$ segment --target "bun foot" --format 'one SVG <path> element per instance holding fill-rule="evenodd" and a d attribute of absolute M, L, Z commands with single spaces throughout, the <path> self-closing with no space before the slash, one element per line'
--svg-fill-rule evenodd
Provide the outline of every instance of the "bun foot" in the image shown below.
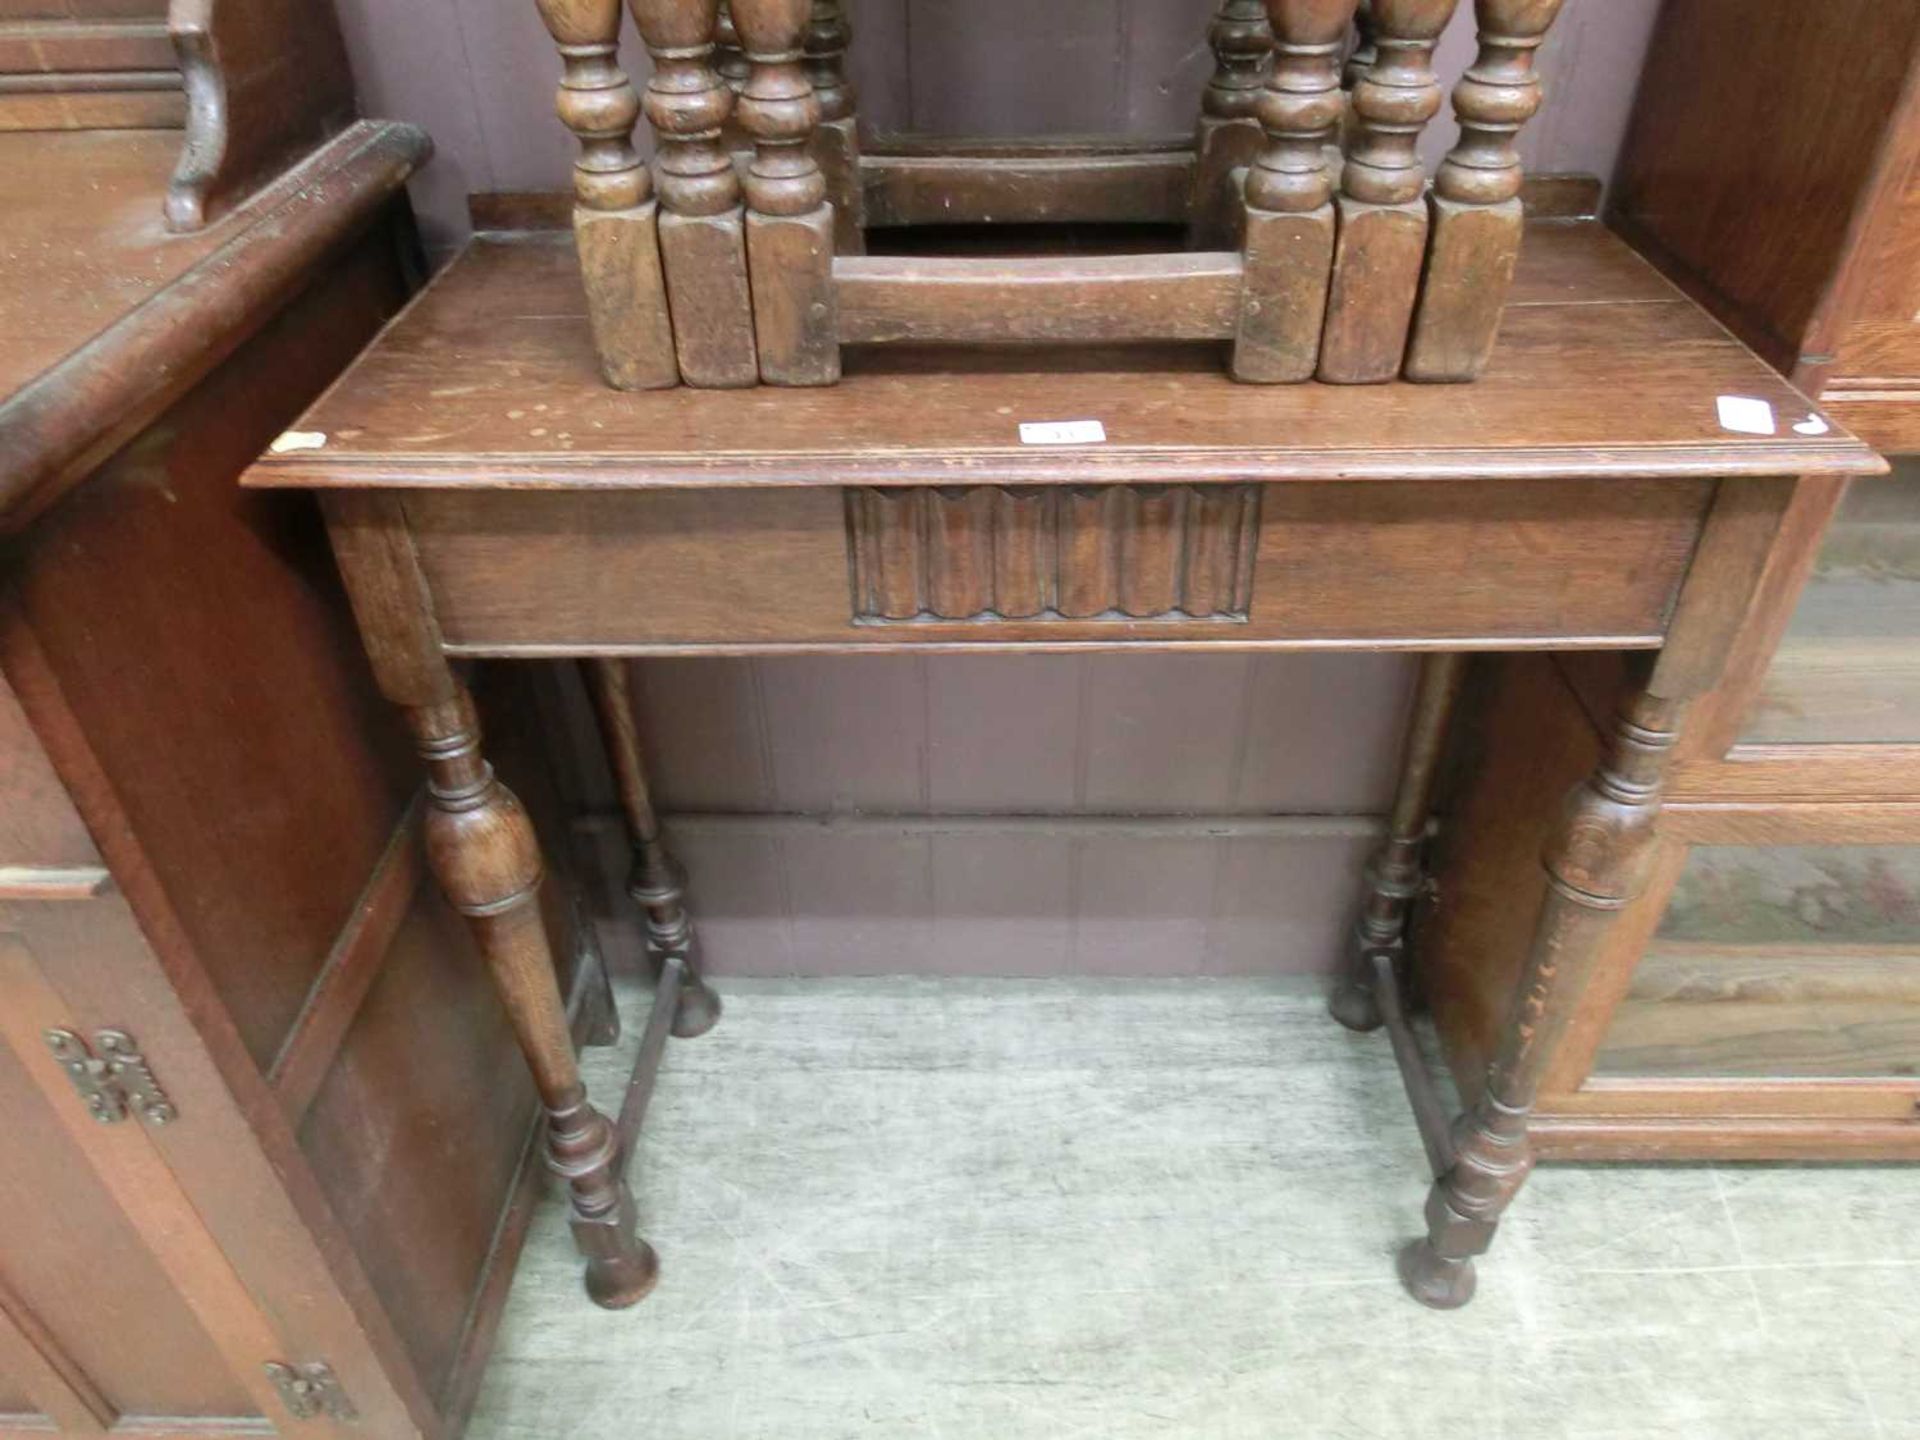
<path fill-rule="evenodd" d="M 586 1273 L 586 1290 L 591 1300 L 601 1308 L 615 1310 L 631 1307 L 643 1299 L 655 1288 L 659 1274 L 658 1253 L 644 1240 L 634 1239 L 631 1253 L 613 1257 L 595 1257 L 588 1262 Z"/>
<path fill-rule="evenodd" d="M 683 981 L 671 1027 L 671 1034 L 677 1038 L 688 1039 L 699 1037 L 714 1028 L 722 1014 L 721 998 L 698 974 L 690 971 Z"/>
<path fill-rule="evenodd" d="M 1430 1308 L 1448 1310 L 1460 1308 L 1473 1298 L 1476 1287 L 1476 1273 L 1473 1259 L 1450 1259 L 1439 1255 L 1427 1238 L 1408 1242 L 1397 1257 L 1397 1270 L 1404 1287 L 1413 1298 Z"/>
<path fill-rule="evenodd" d="M 1332 1017 L 1344 1027 L 1357 1033 L 1366 1033 L 1380 1028 L 1384 1020 L 1371 986 L 1343 979 L 1328 999 L 1328 1010 Z"/>

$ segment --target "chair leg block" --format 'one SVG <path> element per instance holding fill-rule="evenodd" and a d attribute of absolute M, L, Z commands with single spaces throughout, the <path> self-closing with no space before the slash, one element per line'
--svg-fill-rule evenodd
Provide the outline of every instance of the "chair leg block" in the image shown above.
<path fill-rule="evenodd" d="M 750 212 L 746 220 L 749 262 L 760 377 L 766 384 L 794 386 L 827 385 L 840 379 L 840 358 L 832 262 L 834 254 L 834 223 L 832 206 L 825 205 L 800 216 L 773 216 Z"/>
<path fill-rule="evenodd" d="M 1428 262 L 1404 372 L 1409 380 L 1436 383 L 1458 383 L 1477 379 L 1490 359 L 1517 263 L 1524 223 L 1523 206 L 1518 199 L 1491 206 L 1466 204 L 1433 196 Z"/>
<path fill-rule="evenodd" d="M 861 173 L 856 119 L 823 120 L 814 132 L 813 152 L 826 180 L 828 198 L 834 213 L 834 253 L 844 255 L 865 254 L 864 183 Z"/>
<path fill-rule="evenodd" d="M 574 228 L 596 347 L 607 383 L 621 390 L 669 388 L 680 382 L 657 234 L 657 205 L 651 201 L 630 210 L 603 211 L 577 207 L 574 213 Z"/>
<path fill-rule="evenodd" d="M 755 345 L 752 301 L 748 279 L 744 215 L 739 207 L 716 215 L 696 216 L 665 213 L 659 219 L 659 239 L 680 373 L 687 384 L 704 388 L 738 388 L 758 384 L 759 368 Z"/>
<path fill-rule="evenodd" d="M 1336 218 L 1332 204 L 1305 213 L 1285 214 L 1252 209 L 1246 210 L 1245 264 L 1240 315 L 1232 360 L 1234 379 L 1258 383 L 1296 383 L 1313 379 L 1319 359 L 1336 239 Z"/>
<path fill-rule="evenodd" d="M 1194 175 L 1189 211 L 1189 246 L 1196 251 L 1230 250 L 1240 248 L 1243 201 L 1237 172 L 1251 165 L 1264 143 L 1264 134 L 1258 122 L 1250 119 L 1224 119 L 1208 116 L 1201 120 L 1197 136 Z"/>
<path fill-rule="evenodd" d="M 1318 375 L 1323 382 L 1346 384 L 1385 383 L 1400 375 L 1424 263 L 1429 220 L 1425 199 L 1391 206 L 1358 201 L 1344 195 L 1338 199 L 1338 233 Z"/>

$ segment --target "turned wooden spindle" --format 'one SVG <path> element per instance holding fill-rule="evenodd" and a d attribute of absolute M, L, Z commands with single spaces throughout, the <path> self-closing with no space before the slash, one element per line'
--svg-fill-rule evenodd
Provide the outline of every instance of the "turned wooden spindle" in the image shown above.
<path fill-rule="evenodd" d="M 1423 857 L 1437 776 L 1449 721 L 1457 705 L 1465 672 L 1466 655 L 1458 652 L 1437 652 L 1423 658 L 1411 717 L 1402 749 L 1400 776 L 1389 819 L 1388 832 L 1368 863 L 1360 906 L 1338 982 L 1328 1004 L 1333 1017 L 1350 1029 L 1367 1032 L 1383 1022 L 1374 983 L 1373 957 L 1385 953 L 1398 968 L 1405 952 L 1407 927 L 1413 905 L 1426 888 L 1427 878 Z"/>
<path fill-rule="evenodd" d="M 1258 105 L 1265 141 L 1245 180 L 1245 261 L 1241 310 L 1232 363 L 1235 379 L 1266 383 L 1306 381 L 1318 367 L 1336 239 L 1334 182 L 1326 151 L 1344 109 L 1339 66 L 1355 9 L 1354 0 L 1265 0 L 1275 40 L 1274 64 Z"/>
<path fill-rule="evenodd" d="M 604 658 L 587 661 L 583 670 L 628 824 L 632 854 L 628 891 L 645 916 L 647 948 L 664 976 L 668 957 L 680 958 L 682 979 L 670 1031 L 677 1037 L 694 1038 L 711 1030 L 721 1016 L 721 1000 L 702 976 L 696 957 L 696 935 L 684 902 L 687 874 L 667 847 L 651 796 L 636 717 L 627 660 Z"/>
<path fill-rule="evenodd" d="M 746 177 L 748 251 L 761 379 L 773 385 L 832 384 L 841 375 L 832 270 L 834 222 L 824 174 L 813 153 L 813 134 L 820 108 L 804 69 L 802 44 L 810 0 L 733 0 L 734 16 L 751 68 L 736 111 L 741 128 L 755 146 Z"/>
<path fill-rule="evenodd" d="M 1318 378 L 1333 383 L 1379 383 L 1395 378 L 1401 369 L 1419 289 L 1428 231 L 1425 173 L 1417 152 L 1419 136 L 1440 107 L 1443 92 L 1433 70 L 1433 50 L 1458 0 L 1373 0 L 1372 13 L 1379 58 L 1353 90 L 1353 126 L 1338 197 L 1339 231 Z"/>
<path fill-rule="evenodd" d="M 1456 1308 L 1471 1299 L 1475 1286 L 1474 1259 L 1488 1249 L 1503 1214 L 1533 1166 L 1526 1127 L 1540 1084 L 1602 955 L 1604 932 L 1642 890 L 1654 848 L 1662 784 L 1686 704 L 1643 690 L 1628 699 L 1615 723 L 1608 752 L 1593 775 L 1574 791 L 1543 855 L 1548 889 L 1509 1018 L 1479 1097 L 1453 1126 L 1454 1163 L 1435 1181 L 1426 1204 L 1427 1236 L 1408 1245 L 1399 1258 L 1400 1277 L 1413 1297 L 1434 1308 Z"/>
<path fill-rule="evenodd" d="M 404 515 L 391 495 L 362 491 L 329 495 L 323 503 L 333 547 L 382 695 L 403 709 L 427 775 L 425 847 L 429 868 L 452 907 L 463 916 L 486 963 L 536 1085 L 546 1117 L 546 1155 L 549 1168 L 567 1183 L 575 1246 L 587 1260 L 586 1287 L 594 1302 L 612 1309 L 634 1304 L 650 1291 L 659 1272 L 656 1254 L 635 1232 L 635 1213 L 611 1123 L 589 1103 L 578 1066 L 540 904 L 545 875 L 538 839 L 526 811 L 485 760 L 474 704 L 445 657 L 442 638 L 424 598 L 429 593 Z"/>
<path fill-rule="evenodd" d="M 715 71 L 737 96 L 744 87 L 749 71 L 749 67 L 732 14 L 731 0 L 719 0 L 715 25 Z"/>
<path fill-rule="evenodd" d="M 1354 34 L 1343 68 L 1342 83 L 1346 98 L 1340 136 L 1342 151 L 1351 140 L 1354 128 L 1352 93 L 1378 60 L 1378 49 L 1371 0 L 1359 0 L 1354 20 Z"/>
<path fill-rule="evenodd" d="M 1541 107 L 1542 91 L 1534 59 L 1562 6 L 1562 0 L 1476 0 L 1480 54 L 1453 94 L 1462 137 L 1439 169 L 1431 199 L 1432 232 L 1419 305 L 1406 362 L 1407 378 L 1426 382 L 1458 382 L 1476 379 L 1489 361 L 1522 241 L 1524 214 L 1520 194 L 1524 176 L 1518 145 L 1519 132 Z"/>
<path fill-rule="evenodd" d="M 634 1236 L 634 1203 L 622 1177 L 611 1124 L 589 1103 L 578 1072 L 537 899 L 545 871 L 531 823 L 516 797 L 499 782 L 480 752 L 480 730 L 466 689 L 455 686 L 446 701 L 410 709 L 407 716 L 428 775 L 425 839 L 429 863 L 446 896 L 472 927 L 511 1015 L 548 1116 L 548 1167 L 568 1183 L 576 1244 L 588 1261 L 587 1288 L 595 1302 L 612 1309 L 635 1303 L 653 1288 L 659 1265 L 652 1249 Z"/>
<path fill-rule="evenodd" d="M 1216 62 L 1213 75 L 1202 94 L 1202 110 L 1196 133 L 1194 178 L 1189 211 L 1189 244 L 1196 250 L 1230 250 L 1240 246 L 1241 194 L 1235 171 L 1249 165 L 1260 148 L 1263 133 L 1256 114 L 1274 44 L 1264 0 L 1222 0 L 1207 36 Z"/>
<path fill-rule="evenodd" d="M 657 139 L 659 239 L 681 376 L 688 384 L 703 387 L 746 387 L 759 381 L 740 183 L 722 131 L 735 106 L 733 93 L 713 69 L 717 0 L 628 0 L 655 67 L 642 104 Z"/>
<path fill-rule="evenodd" d="M 657 210 L 649 172 L 631 143 L 640 108 L 639 98 L 617 60 L 620 0 L 540 0 L 541 15 L 562 56 L 564 70 L 556 106 L 561 119 L 579 140 L 580 150 L 574 168 L 575 208 L 573 222 L 596 347 L 607 382 L 619 389 L 664 388 L 679 382 L 657 235 Z"/>
<path fill-rule="evenodd" d="M 1354 19 L 1355 34 L 1343 70 L 1342 87 L 1351 93 L 1379 58 L 1372 10 L 1373 0 L 1359 0 Z"/>
<path fill-rule="evenodd" d="M 853 37 L 843 0 L 813 0 L 804 42 L 806 69 L 820 107 L 814 139 L 815 154 L 826 177 L 828 199 L 835 210 L 835 253 L 845 255 L 865 254 L 864 195 L 860 167 L 855 91 L 846 67 L 846 56 Z"/>

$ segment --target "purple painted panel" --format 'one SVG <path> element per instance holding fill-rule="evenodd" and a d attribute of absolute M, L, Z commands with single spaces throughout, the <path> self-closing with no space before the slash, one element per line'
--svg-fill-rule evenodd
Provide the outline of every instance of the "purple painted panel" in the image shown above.
<path fill-rule="evenodd" d="M 931 845 L 928 837 L 909 828 L 817 824 L 780 826 L 779 832 L 791 907 L 791 961 L 797 973 L 811 975 L 884 975 L 928 972 L 932 931 Z"/>
<path fill-rule="evenodd" d="M 643 744 L 648 754 L 656 805 L 665 810 L 760 812 L 775 809 L 769 756 L 758 695 L 758 670 L 753 662 L 742 659 L 652 659 L 632 665 L 636 711 Z"/>
<path fill-rule="evenodd" d="M 1099 813 L 1204 813 L 1224 810 L 1233 791 L 1246 717 L 1246 689 L 1250 658 L 1242 654 L 1174 654 L 1152 655 L 1095 655 L 1087 657 L 1088 677 L 1081 722 L 1085 780 L 1080 792 L 1085 809 Z"/>
<path fill-rule="evenodd" d="M 1040 823 L 1027 827 L 963 828 L 936 834 L 932 840 L 934 926 L 927 954 L 927 974 L 1037 976 L 1066 973 L 1071 950 L 1071 840 L 1066 829 Z"/>
<path fill-rule="evenodd" d="M 477 88 L 460 40 L 459 7 L 451 0 L 335 0 L 364 114 L 413 121 L 426 127 L 435 142 L 435 157 L 408 186 L 428 250 L 440 259 L 452 253 L 468 235 L 466 196 L 498 188 L 489 165 L 479 111 L 503 103 L 500 96 Z M 549 182 L 554 189 L 569 183 L 564 170 Z"/>
<path fill-rule="evenodd" d="M 936 813 L 1006 812 L 1063 812 L 1075 809 L 1076 754 L 1079 741 L 1079 696 L 1085 668 L 1077 658 L 1034 656 L 943 657 L 929 664 L 929 809 Z"/>
<path fill-rule="evenodd" d="M 1363 814 L 1383 812 L 1391 800 L 1401 734 L 1405 728 L 1415 664 L 1405 656 L 1333 654 L 1255 656 L 1249 673 L 1246 736 L 1237 782 L 1227 808 L 1242 814 Z"/>
<path fill-rule="evenodd" d="M 1113 130 L 1121 102 L 1120 0 L 1076 0 L 1072 3 L 1035 4 L 1032 0 L 909 0 L 908 31 L 912 128 L 923 132 L 1008 135 L 1039 132 L 1084 133 Z"/>
<path fill-rule="evenodd" d="M 715 973 L 777 975 L 796 973 L 792 956 L 789 900 L 780 843 L 773 835 L 749 833 L 736 826 L 712 827 L 692 823 L 669 826 L 669 839 L 689 874 L 688 901 L 698 921 L 702 957 Z"/>
<path fill-rule="evenodd" d="M 1374 839 L 1368 826 L 1329 825 L 1319 833 L 1235 838 L 1224 847 L 1206 953 L 1205 972 L 1212 975 L 1324 974 L 1337 962 L 1358 892 L 1359 876 Z"/>
<path fill-rule="evenodd" d="M 1117 827 L 1084 835 L 1077 843 L 1077 903 L 1072 970 L 1079 975 L 1160 976 L 1201 973 L 1218 866 L 1225 843 L 1191 835 L 1157 838 L 1150 832 L 1135 833 Z"/>
<path fill-rule="evenodd" d="M 772 763 L 773 806 L 778 811 L 814 813 L 854 811 L 913 812 L 925 809 L 927 662 L 917 657 L 890 655 L 833 660 L 790 658 L 759 661 L 760 690 Z"/>

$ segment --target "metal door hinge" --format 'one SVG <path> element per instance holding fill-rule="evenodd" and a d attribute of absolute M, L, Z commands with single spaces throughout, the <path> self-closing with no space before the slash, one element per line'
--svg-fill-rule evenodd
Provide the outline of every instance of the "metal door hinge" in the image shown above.
<path fill-rule="evenodd" d="M 152 1126 L 162 1126 L 177 1118 L 178 1112 L 156 1079 L 131 1036 L 120 1029 L 103 1029 L 95 1032 L 92 1049 L 78 1032 L 55 1027 L 44 1032 L 45 1042 L 95 1119 L 105 1125 L 120 1122 L 132 1115 Z"/>
<path fill-rule="evenodd" d="M 357 1420 L 358 1413 L 329 1365 L 322 1362 L 297 1365 L 269 1361 L 263 1368 L 290 1413 L 295 1419 L 306 1420 L 323 1416 L 341 1420 Z"/>

